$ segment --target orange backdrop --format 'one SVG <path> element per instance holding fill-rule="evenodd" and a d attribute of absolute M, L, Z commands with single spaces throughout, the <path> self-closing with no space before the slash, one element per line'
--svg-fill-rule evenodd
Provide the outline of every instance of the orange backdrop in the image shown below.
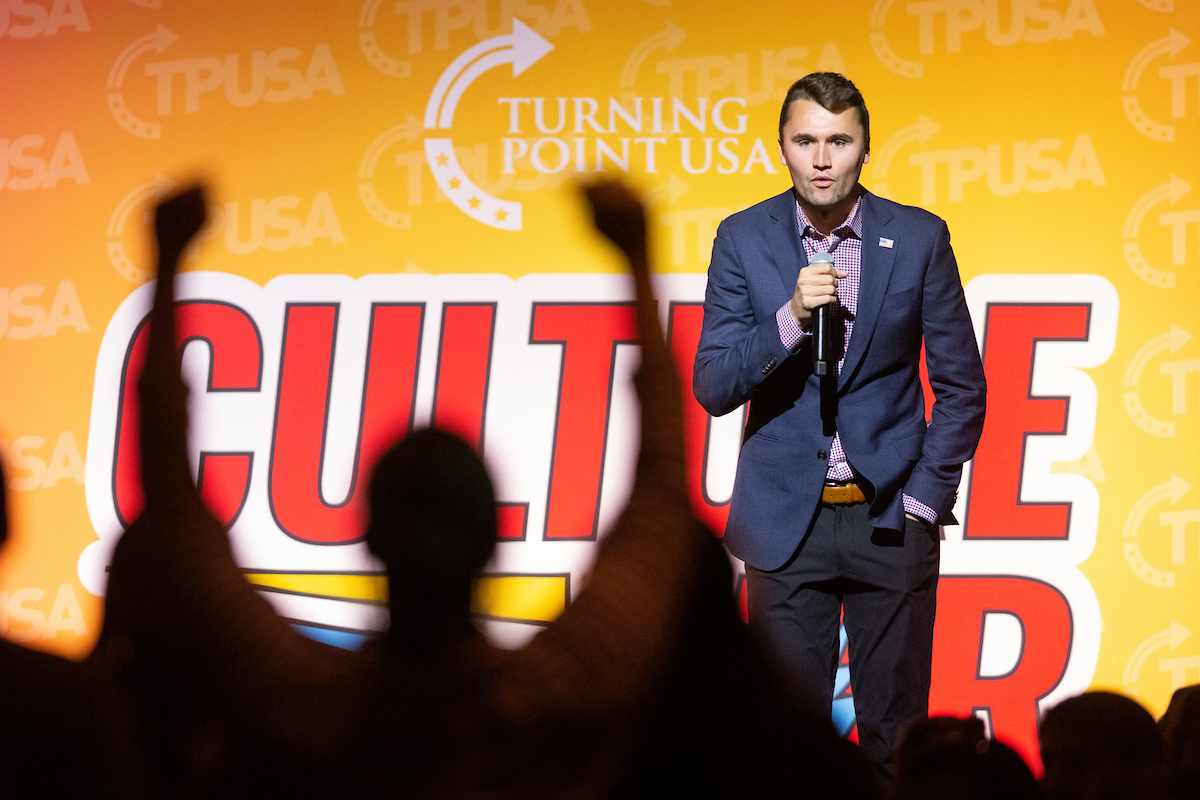
<path fill-rule="evenodd" d="M 213 219 L 180 287 L 196 309 L 185 364 L 192 378 L 196 468 L 228 520 L 241 562 L 291 619 L 333 638 L 383 626 L 377 570 L 356 543 L 355 476 L 387 437 L 434 419 L 474 435 L 497 472 L 505 542 L 476 602 L 496 640 L 517 642 L 569 603 L 595 542 L 628 489 L 633 401 L 624 383 L 631 367 L 619 266 L 586 226 L 573 185 L 599 172 L 624 177 L 646 191 L 671 340 L 687 372 L 714 229 L 723 217 L 788 187 L 775 142 L 779 102 L 789 82 L 817 68 L 846 72 L 863 91 L 872 113 L 872 158 L 862 177 L 869 189 L 947 218 L 987 365 L 992 400 L 984 443 L 960 490 L 959 525 L 946 530 L 933 704 L 941 710 L 978 714 L 1031 754 L 1035 710 L 1091 686 L 1126 691 L 1161 713 L 1174 687 L 1200 680 L 1200 497 L 1191 487 L 1200 477 L 1200 348 L 1193 339 L 1200 280 L 1200 16 L 1176 0 L 883 0 L 829 4 L 647 0 L 344 0 L 315 4 L 157 0 L 7 0 L 0 7 L 0 453 L 8 462 L 14 533 L 0 564 L 0 634 L 77 658 L 89 651 L 101 623 L 104 565 L 122 516 L 119 422 L 126 362 L 147 298 L 146 214 L 156 198 L 197 174 L 212 180 Z M 738 419 L 709 421 L 691 406 L 693 485 L 698 506 L 719 527 L 736 453 Z M 392 347 L 395 383 L 370 387 L 367 344 Z"/>

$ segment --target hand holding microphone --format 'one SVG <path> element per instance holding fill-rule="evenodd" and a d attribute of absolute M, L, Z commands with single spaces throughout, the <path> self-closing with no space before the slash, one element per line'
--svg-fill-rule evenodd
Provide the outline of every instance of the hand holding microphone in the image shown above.
<path fill-rule="evenodd" d="M 808 264 L 800 272 L 790 304 L 793 316 L 801 327 L 811 321 L 809 327 L 812 337 L 813 370 L 819 377 L 832 373 L 828 362 L 837 360 L 833 328 L 833 315 L 829 305 L 837 300 L 837 283 L 839 278 L 844 278 L 847 274 L 834 266 L 832 255 L 826 252 L 819 252 L 814 255 Z"/>
<path fill-rule="evenodd" d="M 813 311 L 813 319 L 811 328 L 813 371 L 816 376 L 823 377 L 829 375 L 829 362 L 834 360 L 832 344 L 832 314 L 829 305 L 834 301 L 830 301 L 816 307 Z M 821 264 L 828 264 L 832 271 L 833 259 L 829 252 L 820 252 L 813 255 L 809 262 L 810 266 Z M 836 282 L 834 288 L 836 298 Z"/>

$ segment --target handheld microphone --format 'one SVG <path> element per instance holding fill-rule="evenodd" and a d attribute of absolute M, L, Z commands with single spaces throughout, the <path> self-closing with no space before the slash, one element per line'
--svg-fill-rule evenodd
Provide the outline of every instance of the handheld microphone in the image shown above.
<path fill-rule="evenodd" d="M 811 329 L 812 345 L 813 373 L 821 378 L 830 374 L 830 362 L 835 360 L 833 354 L 832 329 L 832 311 L 829 303 L 815 308 Z M 831 254 L 827 252 L 820 252 L 813 255 L 808 264 L 828 264 L 833 265 L 834 260 Z"/>

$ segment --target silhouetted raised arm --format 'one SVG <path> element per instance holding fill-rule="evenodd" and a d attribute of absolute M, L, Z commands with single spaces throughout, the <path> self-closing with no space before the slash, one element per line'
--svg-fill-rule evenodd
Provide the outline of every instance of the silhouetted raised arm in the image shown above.
<path fill-rule="evenodd" d="M 158 275 L 146 359 L 139 385 L 141 454 L 145 509 L 117 543 L 111 567 L 104 627 L 94 657 L 110 666 L 135 703 L 162 791 L 177 791 L 191 779 L 188 760 L 199 739 L 216 737 L 248 753 L 260 748 L 298 760 L 330 752 L 344 729 L 356 655 L 311 641 L 297 632 L 248 584 L 235 561 L 226 532 L 204 505 L 189 469 L 187 453 L 187 391 L 180 374 L 180 355 L 176 344 L 174 286 L 179 257 L 205 221 L 203 190 L 194 187 L 164 202 L 156 209 L 155 230 L 158 247 Z"/>
<path fill-rule="evenodd" d="M 664 495 L 655 499 L 684 504 L 689 509 L 685 477 L 683 410 L 680 383 L 673 359 L 662 332 L 657 301 L 651 284 L 644 209 L 635 195 L 621 183 L 605 182 L 595 184 L 585 189 L 596 228 L 620 250 L 630 267 L 635 289 L 636 309 L 642 355 L 642 362 L 635 379 L 640 406 L 641 437 L 636 484 L 631 504 L 650 492 Z"/>
<path fill-rule="evenodd" d="M 718 546 L 692 514 L 686 488 L 681 394 L 677 373 L 662 333 L 650 278 L 645 220 L 641 204 L 629 190 L 616 183 L 598 183 L 585 190 L 598 229 L 622 252 L 632 271 L 643 361 L 635 379 L 640 405 L 641 442 L 633 488 L 627 506 L 598 549 L 597 559 L 586 588 L 556 622 L 526 647 L 526 662 L 536 676 L 522 702 L 531 707 L 610 719 L 649 701 L 678 645 L 686 617 L 701 585 L 703 560 Z"/>
<path fill-rule="evenodd" d="M 164 504 L 174 506 L 186 500 L 199 503 L 199 494 L 191 479 L 187 461 L 187 390 L 180 373 L 180 354 L 176 345 L 175 282 L 178 265 L 184 249 L 204 224 L 206 214 L 203 188 L 193 187 L 156 207 L 154 223 L 158 263 L 154 303 L 150 317 L 149 339 L 145 363 L 139 385 L 142 483 L 145 491 L 147 509 L 157 512 Z"/>

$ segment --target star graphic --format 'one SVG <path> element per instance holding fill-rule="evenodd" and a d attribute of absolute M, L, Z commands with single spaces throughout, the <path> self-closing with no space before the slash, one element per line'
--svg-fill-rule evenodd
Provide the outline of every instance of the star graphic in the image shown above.
<path fill-rule="evenodd" d="M 441 154 L 436 157 L 437 166 L 444 167 L 448 165 L 449 157 L 445 154 Z"/>
<path fill-rule="evenodd" d="M 505 221 L 507 216 L 507 212 L 503 209 L 496 210 L 496 217 L 497 221 Z"/>
<path fill-rule="evenodd" d="M 456 190 L 460 188 L 461 182 L 459 178 L 455 177 L 456 178 L 451 178 L 448 182 L 450 189 Z"/>
<path fill-rule="evenodd" d="M 472 196 L 468 201 L 471 209 L 479 209 L 481 201 L 478 197 Z"/>

